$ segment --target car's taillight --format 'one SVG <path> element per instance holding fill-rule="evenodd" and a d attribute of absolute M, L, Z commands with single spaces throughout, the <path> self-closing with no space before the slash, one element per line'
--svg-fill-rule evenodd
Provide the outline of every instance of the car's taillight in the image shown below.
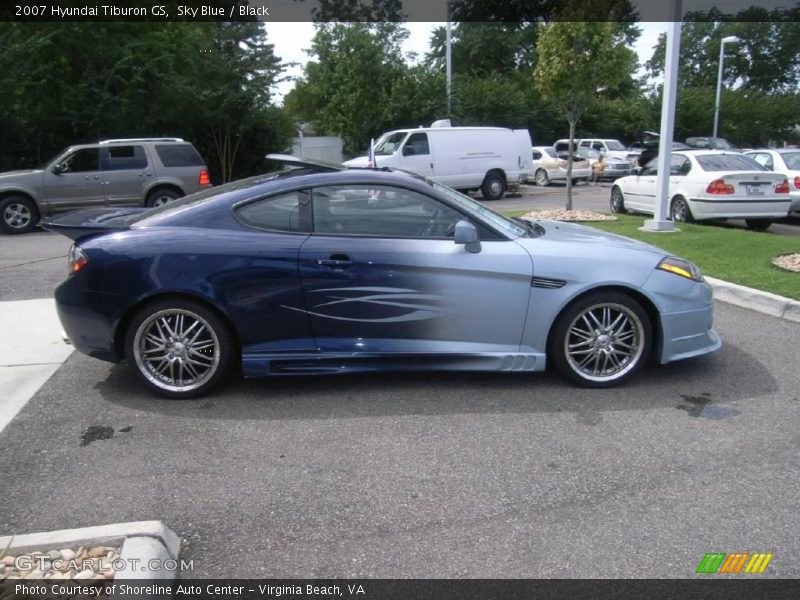
<path fill-rule="evenodd" d="M 782 183 L 778 184 L 775 188 L 775 193 L 789 193 L 790 191 L 788 180 L 789 179 L 784 179 Z"/>
<path fill-rule="evenodd" d="M 199 176 L 199 185 L 209 185 L 210 181 L 209 174 L 207 169 L 202 169 Z"/>
<path fill-rule="evenodd" d="M 718 179 L 711 182 L 707 187 L 706 192 L 710 194 L 734 194 L 734 186 L 725 182 L 724 179 Z"/>
<path fill-rule="evenodd" d="M 796 189 L 800 189 L 800 176 L 796 176 L 794 179 L 794 185 Z"/>
<path fill-rule="evenodd" d="M 73 244 L 70 249 L 68 255 L 68 265 L 69 273 L 72 274 L 76 273 L 88 263 L 88 258 L 79 246 Z"/>

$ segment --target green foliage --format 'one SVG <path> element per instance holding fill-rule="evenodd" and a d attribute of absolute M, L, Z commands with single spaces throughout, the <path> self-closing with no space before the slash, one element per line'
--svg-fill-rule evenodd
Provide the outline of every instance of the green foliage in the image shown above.
<path fill-rule="evenodd" d="M 257 23 L 114 23 L 0 23 L 0 89 L 4 89 L 4 101 L 0 106 L 4 142 L 0 149 L 0 170 L 41 164 L 68 145 L 109 137 L 180 136 L 193 142 L 207 161 L 216 182 L 246 175 L 263 166 L 263 155 L 286 148 L 292 124 L 271 105 L 269 91 L 282 69 L 266 39 L 263 28 Z"/>

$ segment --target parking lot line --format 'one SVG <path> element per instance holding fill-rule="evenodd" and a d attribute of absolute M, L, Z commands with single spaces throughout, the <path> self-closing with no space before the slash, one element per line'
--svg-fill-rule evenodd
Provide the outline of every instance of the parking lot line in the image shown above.
<path fill-rule="evenodd" d="M 52 298 L 0 302 L 0 333 L 3 342 L 0 346 L 0 432 L 12 420 L 28 401 L 70 355 L 74 349 L 62 341 L 60 335 L 60 325 Z"/>

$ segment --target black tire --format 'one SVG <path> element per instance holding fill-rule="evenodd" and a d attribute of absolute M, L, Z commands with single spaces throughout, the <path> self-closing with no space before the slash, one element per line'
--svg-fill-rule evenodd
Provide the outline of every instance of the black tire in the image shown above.
<path fill-rule="evenodd" d="M 610 200 L 610 208 L 611 212 L 618 214 L 626 214 L 627 210 L 625 209 L 624 200 L 624 196 L 621 190 L 618 186 L 614 186 L 611 191 Z"/>
<path fill-rule="evenodd" d="M 649 316 L 640 303 L 628 295 L 617 292 L 599 292 L 573 302 L 561 315 L 552 330 L 548 353 L 555 367 L 565 378 L 582 387 L 597 388 L 611 387 L 623 383 L 633 376 L 649 358 L 652 345 L 652 326 Z"/>
<path fill-rule="evenodd" d="M 206 306 L 193 300 L 172 298 L 157 301 L 143 307 L 130 322 L 125 336 L 125 352 L 127 360 L 140 380 L 152 391 L 161 396 L 174 399 L 185 399 L 200 396 L 228 378 L 238 358 L 238 346 L 236 339 L 227 322 Z M 164 349 L 154 345 L 155 341 L 163 340 Z"/>
<path fill-rule="evenodd" d="M 686 199 L 681 196 L 677 196 L 672 199 L 670 206 L 670 217 L 673 222 L 693 223 L 695 220 L 692 214 L 691 209 Z"/>
<path fill-rule="evenodd" d="M 486 176 L 481 187 L 482 196 L 487 200 L 497 200 L 502 199 L 506 190 L 506 183 L 503 176 L 496 172 L 489 172 Z"/>
<path fill-rule="evenodd" d="M 748 228 L 749 229 L 755 231 L 766 231 L 772 224 L 772 220 L 768 219 L 746 219 L 745 222 Z"/>
<path fill-rule="evenodd" d="M 145 204 L 148 207 L 153 207 L 161 205 L 182 197 L 180 193 L 174 190 L 166 188 L 159 188 L 152 191 L 148 194 Z"/>
<path fill-rule="evenodd" d="M 542 187 L 550 185 L 550 180 L 546 170 L 544 169 L 538 169 L 535 174 L 535 181 L 537 185 Z"/>
<path fill-rule="evenodd" d="M 37 206 L 35 202 L 29 198 L 22 196 L 8 196 L 0 201 L 0 228 L 4 232 L 10 234 L 19 234 L 31 232 L 35 229 L 40 219 L 40 214 Z"/>

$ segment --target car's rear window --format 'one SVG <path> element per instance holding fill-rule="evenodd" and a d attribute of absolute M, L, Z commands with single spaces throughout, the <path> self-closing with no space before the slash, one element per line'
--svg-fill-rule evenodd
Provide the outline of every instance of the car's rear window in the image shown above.
<path fill-rule="evenodd" d="M 744 155 L 730 154 L 723 154 L 717 155 L 713 154 L 696 156 L 698 162 L 702 169 L 707 172 L 724 171 L 764 171 L 767 170 L 749 157 Z"/>
<path fill-rule="evenodd" d="M 165 167 L 179 167 L 204 166 L 204 161 L 195 148 L 189 144 L 162 144 L 154 146 L 158 155 L 162 163 Z"/>

